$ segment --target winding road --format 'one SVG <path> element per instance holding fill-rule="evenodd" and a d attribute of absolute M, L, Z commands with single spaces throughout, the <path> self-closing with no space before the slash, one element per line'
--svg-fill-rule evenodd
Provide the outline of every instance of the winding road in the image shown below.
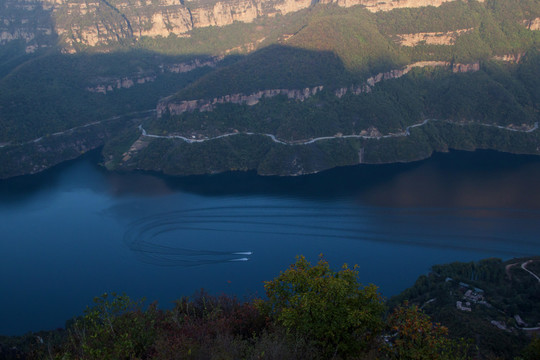
<path fill-rule="evenodd" d="M 527 265 L 536 260 L 529 260 L 521 264 L 521 268 L 527 272 L 535 278 L 536 278 L 540 284 L 540 277 L 538 276 L 534 273 L 526 268 Z M 528 328 L 520 328 L 521 330 L 528 331 L 539 331 L 540 329 L 540 327 L 530 327 Z"/>
<path fill-rule="evenodd" d="M 430 122 L 445 122 L 452 123 L 450 120 L 426 119 L 420 123 L 414 124 L 407 127 L 403 132 L 377 136 L 371 135 L 362 135 L 356 134 L 327 136 L 304 140 L 287 141 L 279 139 L 273 134 L 249 132 L 240 132 L 228 133 L 212 137 L 202 138 L 204 139 L 190 138 L 179 135 L 160 135 L 150 134 L 140 125 L 138 127 L 143 137 L 153 138 L 180 139 L 188 143 L 200 143 L 237 135 L 255 135 L 268 137 L 275 143 L 286 145 L 306 145 L 325 140 L 353 138 L 372 139 L 379 139 L 399 137 L 410 136 L 410 129 L 423 126 Z M 51 134 L 51 136 L 59 136 L 76 130 L 93 126 L 106 122 L 119 119 L 126 116 L 141 115 L 145 114 L 156 113 L 156 109 L 150 109 L 116 116 L 106 119 L 89 123 Z M 527 130 L 522 130 L 498 125 L 479 123 L 471 123 L 474 124 L 489 127 L 493 127 L 509 131 L 528 133 L 536 131 L 539 127 L 539 122 L 535 122 L 534 126 Z M 12 145 L 20 146 L 42 141 L 44 137 L 40 137 L 35 139 L 20 143 L 15 144 L 9 143 L 4 143 L 0 144 L 0 148 Z"/>
<path fill-rule="evenodd" d="M 405 131 L 398 133 L 378 136 L 350 134 L 352 135 L 339 135 L 320 137 L 307 140 L 287 141 L 278 139 L 275 135 L 265 133 L 243 132 L 226 133 L 215 137 L 211 137 L 200 139 L 187 137 L 179 135 L 160 135 L 148 134 L 146 130 L 140 124 L 139 126 L 142 136 L 152 138 L 180 139 L 188 143 L 202 143 L 202 142 L 215 140 L 226 137 L 238 135 L 256 135 L 269 137 L 273 142 L 285 145 L 306 145 L 325 140 L 349 138 L 377 139 L 410 136 L 410 129 L 423 126 L 430 122 L 444 121 L 449 123 L 453 122 L 443 120 L 433 119 L 426 119 L 423 122 L 406 127 Z M 475 124 L 487 127 L 493 127 L 509 131 L 527 133 L 531 133 L 539 128 L 539 124 L 537 121 L 533 127 L 527 130 L 523 130 L 515 129 L 498 125 L 479 123 Z"/>
<path fill-rule="evenodd" d="M 526 266 L 536 260 L 529 260 L 522 263 L 521 263 L 520 267 L 527 272 L 537 280 L 540 282 L 540 277 L 538 276 L 534 273 L 526 268 Z M 505 270 L 507 275 L 510 280 L 512 280 L 511 274 L 510 273 L 510 269 L 515 266 L 520 264 L 518 263 L 514 263 L 506 265 Z M 525 331 L 540 331 L 540 326 L 534 327 L 521 327 L 515 326 L 519 329 Z"/>
<path fill-rule="evenodd" d="M 538 276 L 534 273 L 526 268 L 526 266 L 530 263 L 534 261 L 535 260 L 529 260 L 521 264 L 521 268 L 530 274 L 538 280 L 539 283 L 540 281 L 540 277 Z"/>
<path fill-rule="evenodd" d="M 123 117 L 130 116 L 146 114 L 154 113 L 157 111 L 154 109 L 149 109 L 151 110 L 146 110 L 124 114 L 116 116 L 102 120 L 89 123 L 75 127 L 62 131 L 51 134 L 50 136 L 56 136 L 63 135 L 76 130 L 86 128 L 92 126 L 98 125 L 110 121 L 117 120 Z M 2 148 L 10 145 L 13 146 L 20 146 L 38 142 L 42 141 L 45 136 L 43 136 L 38 138 L 31 140 L 25 142 L 12 144 L 11 142 L 5 143 L 0 143 L 0 148 Z"/>

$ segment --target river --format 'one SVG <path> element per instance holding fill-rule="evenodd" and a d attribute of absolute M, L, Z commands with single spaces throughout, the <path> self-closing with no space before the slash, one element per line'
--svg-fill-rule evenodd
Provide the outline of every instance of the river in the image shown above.
<path fill-rule="evenodd" d="M 214 294 L 226 293 L 248 298 L 264 295 L 263 282 L 276 276 L 301 253 L 314 263 L 321 252 L 335 269 L 345 263 L 358 264 L 361 283 L 376 283 L 385 297 L 392 296 L 412 285 L 418 276 L 427 272 L 435 264 L 495 257 L 506 259 L 540 253 L 540 157 L 512 155 L 485 151 L 436 154 L 428 160 L 408 164 L 368 165 L 335 169 L 318 174 L 292 178 L 260 177 L 250 172 L 176 178 L 144 173 L 110 173 L 95 165 L 100 157 L 95 152 L 40 174 L 0 181 L 0 333 L 9 335 L 64 326 L 64 321 L 81 313 L 94 297 L 106 292 L 124 292 L 132 297 L 158 301 L 161 307 L 169 307 L 173 300 L 203 288 Z"/>

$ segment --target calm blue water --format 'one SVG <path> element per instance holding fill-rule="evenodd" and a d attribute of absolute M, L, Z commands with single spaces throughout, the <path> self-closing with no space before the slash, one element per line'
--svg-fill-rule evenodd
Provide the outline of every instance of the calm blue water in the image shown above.
<path fill-rule="evenodd" d="M 384 296 L 391 296 L 412 285 L 418 276 L 427 272 L 432 264 L 474 260 L 495 256 L 503 259 L 540 253 L 540 158 L 515 156 L 490 152 L 454 152 L 416 163 L 342 168 L 310 176 L 291 178 L 259 177 L 251 173 L 228 174 L 177 179 L 146 174 L 109 174 L 96 165 L 97 155 L 93 154 L 38 175 L 0 182 L 0 334 L 19 334 L 27 331 L 62 327 L 67 319 L 81 313 L 94 297 L 106 292 L 125 292 L 134 298 L 145 297 L 168 308 L 172 300 L 202 288 L 217 294 L 224 292 L 249 297 L 263 294 L 263 281 L 271 279 L 295 260 L 295 255 L 304 254 L 313 262 L 321 252 L 335 269 L 343 263 L 359 264 L 361 282 L 377 284 Z"/>

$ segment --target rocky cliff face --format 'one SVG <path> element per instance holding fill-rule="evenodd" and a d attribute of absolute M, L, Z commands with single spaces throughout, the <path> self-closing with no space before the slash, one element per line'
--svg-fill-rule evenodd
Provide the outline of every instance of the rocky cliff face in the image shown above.
<path fill-rule="evenodd" d="M 450 62 L 442 61 L 422 61 L 421 62 L 417 62 L 408 65 L 402 69 L 398 69 L 378 74 L 369 78 L 362 84 L 336 90 L 335 95 L 341 97 L 348 93 L 358 95 L 366 92 L 370 92 L 372 87 L 376 84 L 384 80 L 387 80 L 399 78 L 403 76 L 415 68 L 432 67 L 450 67 L 451 65 L 453 73 L 458 73 L 478 71 L 481 65 L 477 62 L 469 64 L 451 64 Z"/>
<path fill-rule="evenodd" d="M 513 54 L 509 54 L 494 56 L 493 59 L 495 60 L 513 63 L 519 63 L 522 59 L 525 54 L 524 52 L 520 52 L 520 53 Z"/>
<path fill-rule="evenodd" d="M 263 98 L 270 98 L 279 95 L 284 95 L 291 99 L 302 101 L 314 95 L 323 90 L 323 85 L 311 88 L 299 89 L 272 89 L 260 91 L 252 94 L 234 94 L 217 97 L 211 100 L 205 99 L 187 100 L 179 101 L 172 98 L 163 99 L 158 105 L 156 110 L 159 118 L 164 114 L 177 115 L 187 112 L 197 111 L 212 111 L 216 105 L 225 103 L 244 104 L 251 106 L 256 104 Z M 444 61 L 424 61 L 411 64 L 401 69 L 397 69 L 382 73 L 377 74 L 369 78 L 362 84 L 338 89 L 334 92 L 337 97 L 341 97 L 349 93 L 357 95 L 371 91 L 372 87 L 384 80 L 396 79 L 403 76 L 409 72 L 414 68 L 431 67 L 451 67 L 454 73 L 470 72 L 480 70 L 480 65 L 478 62 L 467 64 L 452 63 Z M 509 56 L 506 61 L 511 61 Z"/>
<path fill-rule="evenodd" d="M 284 95 L 291 99 L 302 101 L 315 95 L 323 89 L 323 85 L 311 88 L 299 89 L 273 89 L 260 91 L 252 94 L 235 94 L 218 97 L 210 100 L 206 99 L 186 100 L 178 101 L 171 97 L 163 99 L 157 106 L 157 114 L 160 118 L 163 114 L 178 115 L 186 112 L 199 111 L 212 111 L 216 105 L 225 103 L 244 104 L 251 106 L 256 104 L 263 98 L 268 98 L 280 95 Z M 396 69 L 374 75 L 361 84 L 337 89 L 334 93 L 339 99 L 348 93 L 356 95 L 368 92 L 378 83 L 382 81 L 400 78 L 415 68 L 434 67 L 450 67 L 453 73 L 475 72 L 480 70 L 480 63 L 476 62 L 467 64 L 457 63 L 452 63 L 445 61 L 420 61 L 408 65 L 401 69 Z M 520 61 L 524 53 L 496 56 L 492 59 L 496 60 L 516 63 Z"/>
<path fill-rule="evenodd" d="M 540 18 L 534 18 L 536 19 L 528 20 L 524 20 L 523 23 L 528 29 L 533 30 L 540 30 Z"/>
<path fill-rule="evenodd" d="M 407 34 L 397 34 L 398 42 L 400 45 L 413 47 L 421 43 L 428 45 L 453 45 L 458 37 L 463 34 L 467 33 L 473 30 L 473 27 L 468 29 L 461 29 L 453 31 L 445 32 L 427 32 Z"/>
<path fill-rule="evenodd" d="M 186 62 L 170 64 L 161 64 L 158 71 L 143 72 L 127 77 L 100 77 L 92 80 L 92 84 L 86 87 L 87 91 L 106 94 L 115 90 L 131 88 L 133 86 L 155 81 L 159 74 L 168 73 L 186 73 L 202 67 L 214 67 L 225 57 L 221 56 L 203 59 L 196 59 Z"/>
<path fill-rule="evenodd" d="M 260 91 L 252 94 L 235 94 L 227 95 L 209 100 L 203 99 L 179 101 L 170 101 L 173 99 L 165 99 L 159 103 L 156 110 L 159 117 L 166 113 L 173 115 L 177 115 L 186 112 L 197 111 L 212 111 L 216 105 L 225 103 L 244 104 L 251 106 L 256 104 L 263 98 L 270 98 L 280 95 L 284 95 L 291 99 L 302 101 L 314 95 L 323 89 L 323 86 L 317 86 L 317 87 L 301 89 L 273 89 Z"/>
<path fill-rule="evenodd" d="M 51 46 L 55 41 L 55 32 L 54 27 L 51 21 L 51 8 L 46 4 L 39 0 L 5 0 L 0 2 L 0 46 L 15 41 L 19 41 L 24 47 L 25 53 L 30 53 L 35 52 L 38 48 Z"/>
<path fill-rule="evenodd" d="M 143 84 L 148 82 L 152 82 L 156 80 L 156 75 L 150 75 L 146 76 L 129 77 L 119 78 L 99 78 L 94 81 L 100 82 L 98 85 L 90 86 L 86 88 L 90 92 L 107 94 L 109 92 L 119 89 L 125 89 L 133 87 L 136 84 Z"/>
<path fill-rule="evenodd" d="M 389 10 L 406 7 L 437 6 L 449 0 L 287 0 L 233 0 L 209 2 L 200 0 L 188 2 L 177 0 L 4 0 L 3 10 L 0 16 L 0 44 L 17 39 L 21 39 L 27 42 L 29 52 L 38 47 L 55 43 L 50 39 L 44 42 L 35 40 L 59 35 L 66 52 L 74 52 L 88 47 L 103 46 L 119 43 L 130 43 L 142 37 L 166 37 L 172 34 L 178 36 L 188 36 L 192 29 L 213 26 L 225 26 L 237 22 L 249 23 L 260 17 L 271 17 L 295 12 L 309 7 L 316 3 L 334 3 L 341 7 L 364 6 L 372 12 Z"/>
<path fill-rule="evenodd" d="M 362 5 L 368 10 L 372 12 L 384 11 L 388 11 L 399 8 L 415 8 L 427 6 L 433 6 L 437 7 L 441 5 L 446 2 L 455 1 L 453 0 L 394 0 L 396 1 L 388 0 L 334 0 L 324 1 L 320 1 L 322 2 L 335 3 L 343 7 L 349 7 L 357 5 Z"/>

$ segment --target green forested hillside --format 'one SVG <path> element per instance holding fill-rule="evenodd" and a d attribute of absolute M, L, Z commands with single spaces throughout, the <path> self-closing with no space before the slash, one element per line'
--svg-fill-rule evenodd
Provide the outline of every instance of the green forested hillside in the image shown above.
<path fill-rule="evenodd" d="M 540 144 L 539 132 L 534 130 L 538 119 L 538 83 L 532 80 L 540 67 L 540 57 L 532 51 L 517 65 L 510 65 L 499 62 L 483 62 L 479 71 L 454 75 L 448 68 L 416 69 L 398 79 L 383 81 L 375 85 L 371 91 L 356 95 L 349 93 L 340 98 L 331 90 L 325 90 L 303 101 L 294 100 L 282 95 L 263 99 L 256 105 L 236 104 L 216 105 L 213 111 L 196 111 L 150 119 L 142 122 L 145 130 L 162 138 L 145 138 L 146 145 L 138 151 L 130 153 L 130 161 L 121 161 L 122 155 L 134 141 L 112 140 L 116 153 L 106 146 L 104 153 L 118 160 L 112 167 L 149 169 L 156 168 L 171 174 L 199 174 L 207 171 L 218 172 L 237 169 L 254 169 L 263 174 L 311 173 L 336 166 L 357 164 L 415 160 L 429 156 L 434 151 L 445 151 L 450 148 L 468 150 L 479 148 L 535 154 Z M 190 144 L 173 136 L 201 137 L 207 141 Z M 210 140 L 223 134 L 251 133 L 250 137 L 239 135 Z M 279 140 L 290 144 L 277 143 L 262 134 L 272 134 Z M 408 127 L 422 124 L 428 118 L 428 123 L 406 131 Z M 308 144 L 310 139 L 329 137 Z"/>
<path fill-rule="evenodd" d="M 178 98 L 191 99 L 273 88 L 290 83 L 289 88 L 305 86 L 349 84 L 374 74 L 398 68 L 417 61 L 442 60 L 463 63 L 487 60 L 497 55 L 521 53 L 531 48 L 537 49 L 540 43 L 540 32 L 528 30 L 519 22 L 540 16 L 540 5 L 533 1 L 523 3 L 506 0 L 496 0 L 491 2 L 481 3 L 473 1 L 467 3 L 455 2 L 444 4 L 439 8 L 431 7 L 415 9 L 399 9 L 389 12 L 371 13 L 361 7 L 346 9 L 331 6 L 319 7 L 306 14 L 295 14 L 287 15 L 292 21 L 301 16 L 304 24 L 293 36 L 283 43 L 292 49 L 288 52 L 266 49 L 248 56 L 241 62 L 215 73 L 211 73 L 178 94 Z M 425 32 L 446 32 L 461 29 L 471 29 L 458 37 L 453 45 L 427 45 L 421 43 L 413 47 L 401 46 L 396 43 L 396 34 L 405 34 Z M 300 49 L 314 51 L 316 55 L 304 55 Z M 330 54 L 336 56 L 335 61 Z"/>
<path fill-rule="evenodd" d="M 27 32 L 35 23 L 43 27 L 36 35 L 0 44 L 0 157 L 12 165 L 1 170 L 1 178 L 30 172 L 64 160 L 66 155 L 49 153 L 47 163 L 40 154 L 60 141 L 69 147 L 77 143 L 81 126 L 130 114 L 137 119 L 163 103 L 251 94 L 263 90 L 279 89 L 286 91 L 323 86 L 324 90 L 304 101 L 282 95 L 274 98 L 262 98 L 256 106 L 228 103 L 212 107 L 210 112 L 195 111 L 125 122 L 124 126 L 102 124 L 98 145 L 110 144 L 110 166 L 150 169 L 143 158 L 157 158 L 161 169 L 166 169 L 179 160 L 172 149 L 190 147 L 190 162 L 204 172 L 200 165 L 210 148 L 221 154 L 219 143 L 192 146 L 179 140 L 168 141 L 170 157 L 150 153 L 161 140 L 154 137 L 140 153 L 130 154 L 130 164 L 121 161 L 131 146 L 136 127 L 141 123 L 155 136 L 184 135 L 207 138 L 232 131 L 271 134 L 282 140 L 293 141 L 340 135 L 370 134 L 382 136 L 406 132 L 406 127 L 431 119 L 470 124 L 489 124 L 524 131 L 532 128 L 539 119 L 538 55 L 540 32 L 534 25 L 540 17 L 540 4 L 533 0 L 490 0 L 482 3 L 455 1 L 441 5 L 370 12 L 360 5 L 347 8 L 319 4 L 283 15 L 261 16 L 250 22 L 234 22 L 226 26 L 195 27 L 180 35 L 156 36 L 143 35 L 153 26 L 150 22 L 131 23 L 134 16 L 149 20 L 162 7 L 158 3 L 135 9 L 129 3 L 113 2 L 94 11 L 74 2 L 72 11 L 64 7 L 32 10 L 39 21 L 21 20 Z M 435 150 L 443 150 L 457 143 L 462 148 L 488 147 L 508 151 L 536 153 L 536 133 L 501 135 L 492 140 L 486 138 L 455 141 L 463 134 L 455 129 L 444 135 L 429 133 L 421 139 L 385 139 L 383 147 L 369 139 L 344 139 L 314 144 L 312 151 L 273 144 L 247 153 L 260 154 L 258 158 L 237 157 L 221 163 L 214 171 L 262 166 L 262 157 L 273 163 L 265 173 L 288 174 L 289 162 L 298 157 L 310 163 L 301 171 L 317 171 L 334 166 L 361 162 L 404 161 L 425 157 Z M 234 153 L 245 153 L 242 139 L 226 140 Z M 418 67 L 398 79 L 388 79 L 412 64 Z M 369 92 L 352 93 L 374 79 L 379 79 Z M 64 32 L 56 37 L 47 30 L 51 22 Z M 19 154 L 30 153 L 32 166 L 26 166 Z M 507 137 L 528 137 L 517 145 Z M 189 166 L 182 169 L 177 174 L 192 173 Z M 95 25 L 97 33 L 84 33 Z M 409 142 L 418 144 L 394 150 Z M 343 97 L 335 94 L 344 89 L 348 91 Z M 23 11 L 18 7 L 10 14 L 16 15 Z M 12 36 L 26 36 L 22 30 Z M 425 61 L 437 61 L 435 68 Z M 275 151 L 282 155 L 270 160 Z M 169 29 L 180 25 L 170 22 Z M 17 23 L 9 23 L 8 31 Z"/>
<path fill-rule="evenodd" d="M 523 263 L 529 269 L 538 270 L 538 258 L 531 259 L 514 259 L 503 262 L 499 259 L 487 259 L 479 262 L 463 263 L 456 263 L 434 266 L 430 274 L 419 278 L 415 285 L 390 301 L 391 306 L 395 306 L 405 299 L 419 306 L 436 321 L 444 323 L 455 336 L 475 339 L 481 358 L 493 358 L 497 357 L 511 359 L 527 344 L 535 333 L 540 322 L 540 310 L 537 305 L 540 298 L 540 283 L 522 268 Z M 464 308 L 458 308 L 458 300 Z"/>
<path fill-rule="evenodd" d="M 167 95 L 181 88 L 208 70 L 204 67 L 185 74 L 163 73 L 160 66 L 188 61 L 190 57 L 173 57 L 161 56 L 146 52 L 139 51 L 135 52 L 90 55 L 84 54 L 67 56 L 56 53 L 35 58 L 23 63 L 0 80 L 0 125 L 3 130 L 0 134 L 0 142 L 22 142 L 89 123 L 107 119 L 115 116 L 154 108 L 160 97 Z M 116 89 L 116 81 L 124 79 L 137 79 L 146 76 L 156 77 L 154 81 L 112 91 L 107 94 L 91 92 L 87 88 L 103 83 L 112 83 Z"/>
<path fill-rule="evenodd" d="M 152 121 L 148 126 L 153 133 L 171 133 L 188 134 L 195 129 L 199 133 L 211 137 L 237 129 L 244 132 L 269 133 L 286 140 L 300 140 L 340 133 L 347 134 L 357 134 L 370 127 L 375 127 L 383 134 L 402 131 L 408 126 L 420 122 L 426 117 L 445 120 L 470 121 L 501 125 L 516 124 L 534 124 L 538 119 L 537 113 L 540 103 L 538 83 L 528 80 L 538 72 L 540 57 L 538 53 L 530 53 L 517 67 L 495 62 L 483 62 L 481 71 L 453 75 L 448 69 L 417 69 L 401 78 L 380 82 L 370 91 L 359 95 L 347 94 L 339 99 L 332 90 L 326 90 L 302 102 L 282 96 L 264 99 L 258 104 L 252 106 L 231 104 L 217 105 L 212 112 L 188 112 L 175 116 L 166 116 Z M 296 89 L 312 85 L 299 78 Z M 270 79 L 278 90 L 280 79 Z M 248 82 L 254 87 L 251 91 L 256 92 L 257 82 Z M 293 49 L 275 49 L 276 51 L 293 52 Z M 215 88 L 218 92 L 222 84 L 219 80 Z M 313 58 L 313 54 L 306 53 L 305 58 Z M 189 87 L 180 94 L 189 93 Z M 240 61 L 233 66 L 243 65 Z"/>

